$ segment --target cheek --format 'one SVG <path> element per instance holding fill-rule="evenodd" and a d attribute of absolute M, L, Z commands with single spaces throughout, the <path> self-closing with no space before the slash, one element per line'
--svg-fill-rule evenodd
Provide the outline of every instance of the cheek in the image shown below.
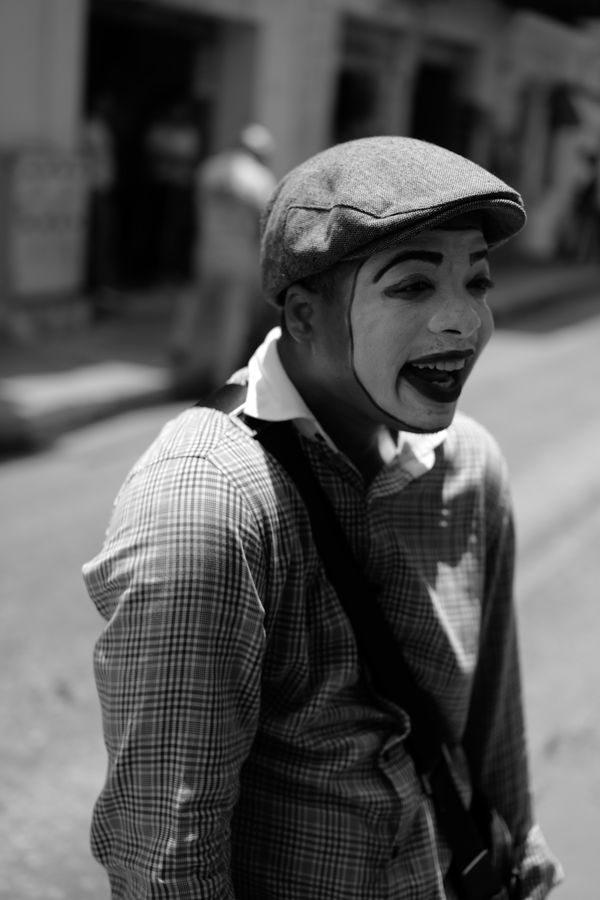
<path fill-rule="evenodd" d="M 481 324 L 479 333 L 478 350 L 478 356 L 488 343 L 494 332 L 494 321 L 492 312 L 487 305 L 481 308 L 480 313 Z"/>
<path fill-rule="evenodd" d="M 378 380 L 388 379 L 394 376 L 407 360 L 412 342 L 420 326 L 417 315 L 406 313 L 399 314 L 399 310 L 390 306 L 375 305 L 370 307 L 356 302 L 352 308 L 350 317 L 353 348 L 353 361 L 357 374 Z"/>
<path fill-rule="evenodd" d="M 352 351 L 352 341 L 347 318 L 343 316 L 336 316 L 332 315 L 320 329 L 321 338 L 314 351 L 313 364 L 325 384 L 332 388 L 336 386 L 336 390 L 341 390 L 348 380 L 353 378 Z"/>

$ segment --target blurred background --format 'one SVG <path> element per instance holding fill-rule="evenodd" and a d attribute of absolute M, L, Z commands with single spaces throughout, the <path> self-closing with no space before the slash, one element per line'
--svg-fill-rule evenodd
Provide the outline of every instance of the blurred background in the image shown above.
<path fill-rule="evenodd" d="M 558 896 L 597 900 L 600 871 L 596 848 L 600 830 L 599 609 L 600 483 L 600 0 L 11 0 L 0 0 L 0 618 L 0 899 L 108 900 L 107 881 L 87 849 L 91 807 L 102 783 L 105 759 L 91 664 L 92 648 L 102 623 L 83 590 L 80 565 L 98 550 L 114 496 L 129 467 L 165 421 L 239 365 L 273 321 L 261 302 L 256 269 L 258 219 L 273 182 L 301 160 L 337 141 L 381 133 L 412 135 L 445 146 L 481 163 L 522 192 L 529 212 L 529 225 L 517 239 L 492 257 L 497 331 L 460 403 L 499 438 L 513 475 L 519 546 L 518 594 L 534 789 L 541 824 L 569 876 Z"/>

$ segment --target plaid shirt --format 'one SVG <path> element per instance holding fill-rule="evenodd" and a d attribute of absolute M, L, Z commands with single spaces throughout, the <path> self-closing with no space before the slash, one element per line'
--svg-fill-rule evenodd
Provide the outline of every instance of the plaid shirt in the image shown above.
<path fill-rule="evenodd" d="M 403 741 L 410 726 L 405 712 L 373 694 L 348 620 L 322 569 L 304 506 L 288 477 L 236 420 L 213 410 L 194 408 L 169 423 L 134 468 L 120 490 L 102 552 L 84 567 L 87 589 L 107 623 L 95 649 L 95 668 L 109 760 L 107 779 L 93 813 L 93 852 L 109 873 L 114 898 L 248 898 L 254 900 L 432 900 L 455 896 L 445 880 L 450 856 Z M 323 434 L 282 370 L 272 335 L 251 364 L 247 411 L 276 420 L 291 404 L 309 461 L 330 498 L 366 576 L 381 585 L 380 601 L 418 682 L 435 697 L 456 740 L 465 796 L 470 792 L 465 756 L 492 803 L 502 812 L 523 850 L 524 896 L 540 900 L 560 874 L 532 817 L 529 796 L 512 586 L 513 548 L 510 507 L 504 465 L 493 440 L 475 422 L 458 415 L 448 431 L 436 436 L 401 436 L 398 452 L 369 485 Z"/>

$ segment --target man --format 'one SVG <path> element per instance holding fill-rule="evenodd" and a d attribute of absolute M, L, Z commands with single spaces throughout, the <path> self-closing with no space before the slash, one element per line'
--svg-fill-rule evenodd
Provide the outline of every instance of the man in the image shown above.
<path fill-rule="evenodd" d="M 260 294 L 259 243 L 259 221 L 276 183 L 270 164 L 274 143 L 270 131 L 256 122 L 242 128 L 235 147 L 207 158 L 197 169 L 195 194 L 197 230 L 194 252 L 194 283 L 181 293 L 171 338 L 171 356 L 174 392 L 182 396 L 198 395 L 214 389 L 236 368 L 246 363 L 248 354 L 276 321 Z"/>
<path fill-rule="evenodd" d="M 463 385 L 492 331 L 488 250 L 517 233 L 526 220 L 519 195 L 480 167 L 443 149 L 408 138 L 382 137 L 354 141 L 328 149 L 292 171 L 281 181 L 268 206 L 262 237 L 263 288 L 267 299 L 281 308 L 281 328 L 271 332 L 249 362 L 245 403 L 231 415 L 197 406 L 170 423 L 134 468 L 119 495 L 103 551 L 84 569 L 88 590 L 107 622 L 94 658 L 109 758 L 108 776 L 93 816 L 93 851 L 108 871 L 115 898 L 279 898 L 283 899 L 456 898 L 449 845 L 426 786 L 408 749 L 412 722 L 404 709 L 374 687 L 370 663 L 357 650 L 357 636 L 325 571 L 304 504 L 290 478 L 253 435 L 256 421 L 292 420 L 308 463 L 326 493 L 363 573 L 377 588 L 377 601 L 416 681 L 435 703 L 445 723 L 461 793 L 469 798 L 474 782 L 511 828 L 524 899 L 541 900 L 561 876 L 533 817 L 529 795 L 512 585 L 513 541 L 505 466 L 494 441 L 478 424 L 454 411 Z"/>

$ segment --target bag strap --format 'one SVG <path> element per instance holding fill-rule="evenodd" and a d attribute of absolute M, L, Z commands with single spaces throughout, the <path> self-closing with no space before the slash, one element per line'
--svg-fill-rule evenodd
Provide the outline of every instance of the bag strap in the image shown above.
<path fill-rule="evenodd" d="M 368 663 L 375 687 L 385 696 L 402 705 L 414 720 L 410 742 L 421 773 L 429 772 L 439 756 L 438 747 L 446 738 L 445 730 L 429 695 L 418 687 L 401 653 L 377 600 L 379 589 L 367 580 L 350 547 L 328 498 L 309 465 L 293 425 L 289 422 L 270 424 L 256 432 L 256 438 L 281 464 L 291 477 L 304 501 L 310 518 L 312 533 L 326 573 L 352 624 L 359 650 Z"/>
<path fill-rule="evenodd" d="M 408 712 L 411 722 L 411 730 L 406 742 L 425 790 L 432 800 L 440 826 L 453 852 L 453 878 L 461 900 L 501 900 L 509 895 L 492 863 L 491 852 L 472 814 L 463 801 L 457 786 L 449 747 L 450 739 L 438 709 L 429 694 L 418 686 L 377 600 L 378 588 L 367 580 L 353 553 L 328 498 L 313 472 L 301 446 L 297 431 L 291 422 L 265 422 L 244 416 L 259 442 L 284 468 L 297 487 L 309 514 L 313 536 L 327 576 L 351 622 L 359 651 L 368 664 L 376 690 Z M 199 404 L 230 412 L 243 404 L 246 385 L 228 384 L 205 402 Z"/>

